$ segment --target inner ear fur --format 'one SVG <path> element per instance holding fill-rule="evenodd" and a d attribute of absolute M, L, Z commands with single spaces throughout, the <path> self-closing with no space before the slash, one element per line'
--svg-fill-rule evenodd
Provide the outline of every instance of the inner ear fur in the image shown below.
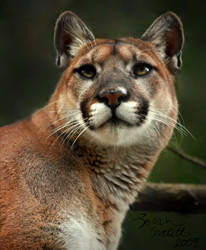
<path fill-rule="evenodd" d="M 69 63 L 70 59 L 74 57 L 78 52 L 85 44 L 94 40 L 95 39 L 93 34 L 84 23 L 80 18 L 70 11 L 67 11 L 62 13 L 59 17 L 56 22 L 54 33 L 54 44 L 56 49 L 57 55 L 56 64 L 60 67 L 65 67 Z"/>
<path fill-rule="evenodd" d="M 181 56 L 182 54 L 182 50 L 184 42 L 184 35 L 182 22 L 176 14 L 172 12 L 167 12 L 156 19 L 152 24 L 145 32 L 140 39 L 151 42 L 155 47 L 158 53 L 162 59 L 167 65 L 169 69 L 172 73 L 175 73 L 177 69 L 181 68 L 182 62 Z"/>

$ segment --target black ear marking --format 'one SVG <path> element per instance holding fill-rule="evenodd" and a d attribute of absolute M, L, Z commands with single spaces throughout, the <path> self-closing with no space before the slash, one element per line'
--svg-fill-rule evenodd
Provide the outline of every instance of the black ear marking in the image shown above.
<path fill-rule="evenodd" d="M 150 41 L 155 47 L 162 60 L 167 62 L 168 67 L 173 74 L 177 69 L 181 67 L 182 62 L 181 58 L 183 45 L 184 43 L 184 37 L 183 26 L 181 21 L 177 15 L 172 12 L 167 12 L 156 19 L 152 24 L 145 32 L 142 36 L 141 39 L 146 41 Z"/>
<path fill-rule="evenodd" d="M 75 56 L 81 47 L 85 45 L 87 42 L 92 41 L 95 39 L 93 34 L 87 27 L 81 19 L 73 13 L 69 11 L 67 11 L 62 13 L 59 17 L 56 22 L 54 33 L 54 43 L 57 53 L 57 58 L 56 62 L 57 66 L 62 67 L 66 66 L 71 58 Z"/>

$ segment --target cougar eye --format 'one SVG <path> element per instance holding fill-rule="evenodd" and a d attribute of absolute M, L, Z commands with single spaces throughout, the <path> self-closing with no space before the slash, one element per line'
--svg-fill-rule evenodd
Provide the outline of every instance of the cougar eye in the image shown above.
<path fill-rule="evenodd" d="M 134 65 L 133 68 L 133 72 L 135 76 L 139 77 L 147 75 L 152 70 L 152 66 L 148 64 L 144 63 L 138 63 Z"/>
<path fill-rule="evenodd" d="M 75 73 L 76 72 L 81 76 L 88 79 L 93 79 L 95 77 L 96 73 L 96 68 L 94 66 L 89 64 L 84 64 L 86 65 L 83 65 L 77 69 L 75 69 Z"/>

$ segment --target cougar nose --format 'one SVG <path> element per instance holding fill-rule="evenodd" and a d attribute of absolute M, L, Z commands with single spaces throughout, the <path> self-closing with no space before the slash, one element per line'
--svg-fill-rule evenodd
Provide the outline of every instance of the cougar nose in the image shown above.
<path fill-rule="evenodd" d="M 100 101 L 105 103 L 108 106 L 112 108 L 117 108 L 115 107 L 119 106 L 122 101 L 126 101 L 128 98 L 129 97 L 128 92 L 125 88 L 121 87 L 117 88 L 109 88 L 101 90 L 97 96 L 97 97 Z"/>

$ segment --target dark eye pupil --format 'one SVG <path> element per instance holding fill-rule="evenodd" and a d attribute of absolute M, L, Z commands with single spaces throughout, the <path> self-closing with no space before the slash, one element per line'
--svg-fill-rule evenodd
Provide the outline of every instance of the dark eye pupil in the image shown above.
<path fill-rule="evenodd" d="M 136 64 L 135 64 L 133 68 L 133 72 L 135 76 L 140 76 L 138 77 L 146 75 L 149 73 L 150 73 L 150 72 L 152 68 L 149 64 L 143 63 L 138 63 Z"/>
<path fill-rule="evenodd" d="M 75 70 L 77 73 L 85 78 L 90 79 L 94 78 L 96 74 L 96 70 L 94 66 L 89 64 L 84 64 L 86 65 L 83 65 L 79 68 Z"/>

